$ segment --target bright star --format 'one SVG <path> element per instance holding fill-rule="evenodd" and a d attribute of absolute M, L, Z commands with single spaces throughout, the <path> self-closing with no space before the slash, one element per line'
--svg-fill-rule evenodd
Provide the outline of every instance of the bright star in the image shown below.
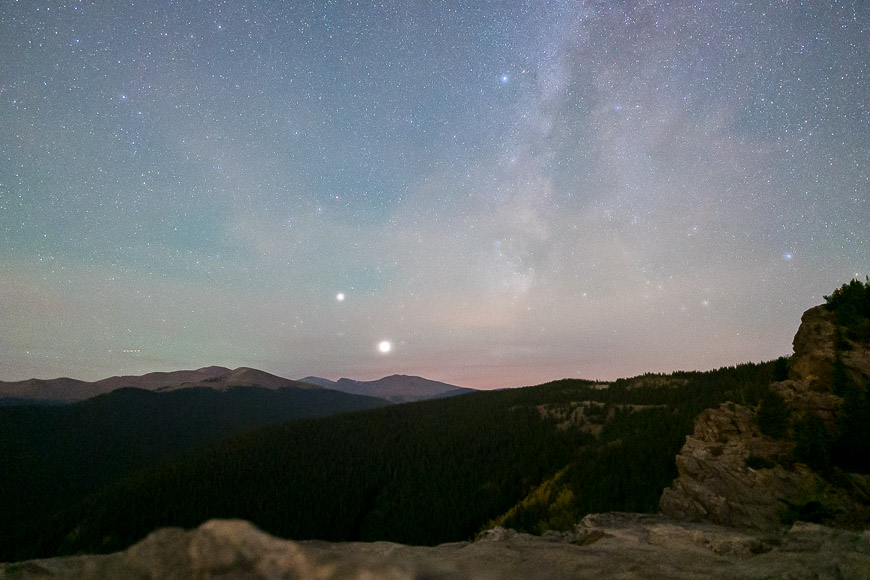
<path fill-rule="evenodd" d="M 501 77 L 501 82 L 504 83 L 508 83 L 510 79 L 509 75 L 507 74 L 503 74 Z"/>
<path fill-rule="evenodd" d="M 345 294 L 342 292 L 340 292 L 336 294 L 336 300 L 340 302 L 345 300 Z"/>

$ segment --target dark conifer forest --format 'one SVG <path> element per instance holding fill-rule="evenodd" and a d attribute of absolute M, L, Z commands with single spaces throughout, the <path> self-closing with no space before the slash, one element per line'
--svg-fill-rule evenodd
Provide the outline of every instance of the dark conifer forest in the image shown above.
<path fill-rule="evenodd" d="M 0 508 L 0 561 L 36 553 L 30 543 L 45 530 L 52 515 L 103 489 L 135 471 L 145 469 L 189 449 L 222 440 L 229 436 L 293 419 L 322 416 L 388 405 L 385 400 L 320 389 L 287 389 L 271 390 L 255 387 L 238 387 L 223 392 L 207 388 L 187 388 L 166 392 L 156 392 L 126 388 L 70 405 L 0 407 Z"/>
<path fill-rule="evenodd" d="M 756 406 L 764 397 L 778 362 L 724 368 L 715 371 L 649 375 L 617 381 L 606 389 L 583 380 L 562 380 L 534 387 L 467 394 L 447 399 L 410 403 L 316 419 L 299 419 L 237 435 L 216 444 L 198 446 L 135 471 L 100 464 L 100 450 L 109 445 L 104 438 L 121 445 L 129 424 L 119 421 L 114 434 L 78 441 L 77 457 L 93 458 L 84 466 L 71 459 L 18 472 L 15 488 L 31 507 L 46 501 L 37 518 L 26 518 L 30 526 L 4 519 L 2 560 L 122 549 L 162 526 L 194 527 L 211 518 L 245 518 L 268 532 L 293 539 L 389 541 L 425 545 L 469 539 L 494 521 L 531 533 L 567 528 L 586 513 L 608 511 L 655 512 L 660 491 L 676 477 L 674 458 L 699 411 L 728 400 Z M 50 478 L 82 478 L 82 469 L 114 474 L 115 479 L 89 492 L 82 486 L 61 492 Z M 36 426 L 48 424 L 30 421 L 29 437 L 39 440 Z M 59 412 L 52 408 L 30 409 L 29 414 Z M 549 486 L 551 493 L 529 502 Z M 51 501 L 50 493 L 60 493 L 63 500 Z"/>

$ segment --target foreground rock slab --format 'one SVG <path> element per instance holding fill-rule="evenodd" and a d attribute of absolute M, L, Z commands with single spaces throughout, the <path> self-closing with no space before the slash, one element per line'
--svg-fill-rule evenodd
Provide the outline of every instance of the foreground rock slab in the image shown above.
<path fill-rule="evenodd" d="M 447 544 L 434 547 L 414 547 L 385 542 L 359 543 L 298 542 L 274 538 L 242 520 L 212 520 L 191 531 L 169 528 L 156 531 L 126 551 L 108 555 L 90 555 L 39 560 L 0 565 L 0 579 L 37 578 L 125 579 L 166 578 L 315 579 L 322 580 L 345 579 L 466 579 L 671 578 L 681 579 L 698 578 L 870 578 L 870 532 L 860 533 L 801 523 L 774 533 L 742 531 L 710 524 L 679 522 L 660 516 L 633 514 L 600 514 L 587 516 L 573 531 L 536 537 L 499 528 L 488 531 L 476 542 Z"/>

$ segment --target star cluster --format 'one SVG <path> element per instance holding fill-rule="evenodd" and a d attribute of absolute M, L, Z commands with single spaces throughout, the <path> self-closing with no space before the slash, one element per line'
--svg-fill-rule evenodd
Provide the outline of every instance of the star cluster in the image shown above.
<path fill-rule="evenodd" d="M 865 2 L 415 2 L 162 2 L 36 1 L 0 3 L 0 269 L 0 380 L 68 375 L 84 379 L 218 364 L 255 367 L 285 376 L 376 378 L 391 373 L 415 374 L 473 387 L 517 386 L 569 376 L 606 379 L 652 371 L 707 368 L 786 355 L 801 313 L 848 279 L 870 273 L 870 6 Z"/>

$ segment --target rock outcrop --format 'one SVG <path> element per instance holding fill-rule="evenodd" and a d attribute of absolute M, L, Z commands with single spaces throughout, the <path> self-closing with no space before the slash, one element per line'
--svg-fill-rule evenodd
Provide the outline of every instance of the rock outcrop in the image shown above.
<path fill-rule="evenodd" d="M 853 340 L 848 337 L 848 333 L 837 327 L 834 314 L 823 305 L 808 309 L 802 316 L 800 326 L 793 340 L 794 354 L 790 363 L 790 378 L 800 381 L 807 381 L 814 390 L 828 390 L 831 382 L 831 366 L 835 359 L 839 356 L 854 379 L 860 381 L 870 379 L 870 344 Z"/>
<path fill-rule="evenodd" d="M 759 428 L 756 411 L 728 402 L 717 409 L 708 409 L 696 418 L 694 429 L 676 459 L 679 476 L 662 494 L 660 506 L 664 514 L 679 519 L 766 530 L 774 529 L 795 518 L 811 517 L 832 525 L 859 528 L 870 522 L 870 477 L 842 472 L 823 477 L 798 459 L 793 429 L 777 440 L 764 435 Z M 866 385 L 870 376 L 870 350 L 866 344 L 849 343 L 845 349 L 837 343 L 846 340 L 834 321 L 834 316 L 822 305 L 804 312 L 801 325 L 793 341 L 794 354 L 790 361 L 789 379 L 771 384 L 771 391 L 785 402 L 794 425 L 811 417 L 819 418 L 830 438 L 836 435 L 844 399 L 834 393 L 832 371 L 836 358 L 840 359 L 851 380 Z"/>
<path fill-rule="evenodd" d="M 823 385 L 830 383 L 830 368 L 836 354 L 835 343 L 836 327 L 833 315 L 824 306 L 820 305 L 809 309 L 802 315 L 800 326 L 793 340 L 793 349 L 794 353 L 790 362 L 790 378 L 809 381 Z"/>
<path fill-rule="evenodd" d="M 677 519 L 692 521 L 708 521 L 722 525 L 768 529 L 781 526 L 780 514 L 813 494 L 819 485 L 824 485 L 823 480 L 806 466 L 798 464 L 787 468 L 775 462 L 780 458 L 791 455 L 795 444 L 791 441 L 775 440 L 761 434 L 752 411 L 739 405 L 725 404 L 719 408 L 705 410 L 695 421 L 694 433 L 687 440 L 676 460 L 679 476 L 671 488 L 664 490 L 660 502 L 662 512 Z M 750 457 L 759 458 L 756 469 L 747 464 Z"/>
<path fill-rule="evenodd" d="M 241 520 L 213 520 L 190 532 L 172 528 L 157 531 L 122 553 L 37 560 L 0 566 L 0 579 L 61 578 L 94 579 L 209 578 L 334 580 L 341 579 L 439 579 L 488 580 L 492 579 L 659 578 L 860 578 L 870 569 L 870 535 L 800 523 L 780 533 L 743 532 L 715 525 L 678 522 L 659 516 L 632 514 L 601 514 L 588 516 L 572 531 L 535 537 L 496 527 L 476 542 L 447 544 L 434 547 L 414 547 L 385 542 L 359 543 L 296 542 L 274 538 Z"/>

